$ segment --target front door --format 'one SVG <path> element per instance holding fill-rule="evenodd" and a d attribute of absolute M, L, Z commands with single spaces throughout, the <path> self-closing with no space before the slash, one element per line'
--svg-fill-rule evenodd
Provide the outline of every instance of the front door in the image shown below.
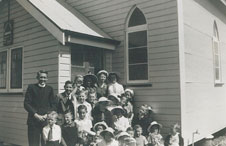
<path fill-rule="evenodd" d="M 73 80 L 75 76 L 79 74 L 84 75 L 90 72 L 94 74 L 96 74 L 99 70 L 103 69 L 103 50 L 102 48 L 90 47 L 92 46 L 78 45 L 77 44 L 71 46 L 71 66 L 72 80 Z"/>

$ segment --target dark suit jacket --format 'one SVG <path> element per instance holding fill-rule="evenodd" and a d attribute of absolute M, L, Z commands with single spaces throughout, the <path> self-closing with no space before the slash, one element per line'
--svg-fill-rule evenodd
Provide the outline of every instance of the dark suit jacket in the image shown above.
<path fill-rule="evenodd" d="M 43 88 L 38 86 L 38 84 L 32 84 L 28 86 L 25 96 L 24 103 L 24 107 L 28 114 L 27 124 L 29 125 L 33 125 L 42 126 L 43 123 L 39 122 L 34 116 L 35 112 L 36 113 L 40 115 L 45 115 L 49 111 L 55 110 L 56 112 L 57 101 L 55 97 L 54 96 L 53 88 L 52 87 L 47 85 L 44 87 Z"/>

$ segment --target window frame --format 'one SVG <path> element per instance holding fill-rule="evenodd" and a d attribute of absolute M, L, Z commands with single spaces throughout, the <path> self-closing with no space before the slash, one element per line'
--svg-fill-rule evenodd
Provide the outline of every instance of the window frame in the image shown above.
<path fill-rule="evenodd" d="M 19 93 L 23 92 L 23 84 L 24 80 L 23 82 L 24 70 L 24 47 L 22 46 L 16 46 L 18 47 L 13 47 L 6 49 L 5 49 L 1 51 L 0 52 L 4 52 L 5 50 L 7 53 L 7 65 L 6 63 L 7 68 L 6 83 L 6 88 L 4 89 L 0 89 L 0 93 Z M 11 54 L 12 50 L 19 49 L 17 48 L 21 48 L 22 50 L 22 69 L 21 67 L 22 74 L 21 79 L 22 77 L 22 83 L 21 88 L 17 88 L 17 89 L 10 88 L 11 86 Z"/>
<path fill-rule="evenodd" d="M 213 57 L 213 67 L 214 77 L 214 81 L 215 85 L 219 85 L 223 84 L 222 79 L 222 70 L 221 59 L 221 55 L 220 44 L 219 35 L 216 22 L 214 22 L 213 33 L 212 41 Z M 219 68 L 219 80 L 216 79 L 216 69 Z M 215 42 L 217 44 L 218 54 L 216 55 L 215 44 L 214 46 Z M 218 56 L 218 60 L 217 60 L 219 64 L 219 67 L 216 66 L 216 58 L 215 56 Z"/>
<path fill-rule="evenodd" d="M 138 7 L 134 7 L 130 12 L 128 15 L 126 24 L 125 28 L 126 28 L 125 34 L 126 32 L 126 39 L 125 44 L 126 48 L 125 55 L 126 53 L 125 58 L 126 60 L 125 59 L 126 64 L 125 62 L 126 68 L 126 82 L 129 84 L 148 84 L 150 81 L 149 72 L 150 72 L 149 55 L 149 38 L 148 25 L 147 20 L 144 14 Z M 129 43 L 128 45 L 129 39 L 129 33 L 135 32 L 139 32 L 140 31 L 146 31 L 147 37 L 147 75 L 148 79 L 146 80 L 129 80 Z M 131 16 L 136 8 L 138 8 L 143 14 L 146 21 L 146 24 L 139 25 L 130 27 L 128 26 Z"/>

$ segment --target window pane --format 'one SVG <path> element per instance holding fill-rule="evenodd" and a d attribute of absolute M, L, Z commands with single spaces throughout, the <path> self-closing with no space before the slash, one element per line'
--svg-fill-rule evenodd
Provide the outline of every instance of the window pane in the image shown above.
<path fill-rule="evenodd" d="M 215 80 L 220 80 L 220 69 L 219 68 L 215 68 Z"/>
<path fill-rule="evenodd" d="M 142 31 L 130 33 L 128 34 L 129 36 L 128 35 L 129 43 L 129 48 L 131 48 L 143 46 L 147 46 L 147 31 L 145 30 L 146 31 Z"/>
<path fill-rule="evenodd" d="M 84 54 L 83 56 L 84 53 L 83 51 L 84 49 L 80 46 L 78 45 L 77 47 L 77 44 L 75 48 L 74 46 L 71 50 L 71 65 L 78 66 L 83 66 L 84 58 L 83 59 Z"/>
<path fill-rule="evenodd" d="M 219 57 L 218 55 L 215 55 L 215 67 L 219 67 L 220 66 L 220 62 Z"/>
<path fill-rule="evenodd" d="M 146 20 L 143 13 L 137 8 L 133 11 L 133 12 L 130 18 L 128 27 L 136 26 L 139 25 L 146 24 Z"/>
<path fill-rule="evenodd" d="M 129 65 L 129 80 L 147 80 L 148 78 L 148 65 L 146 64 L 140 64 L 138 65 Z"/>
<path fill-rule="evenodd" d="M 129 64 L 140 63 L 147 63 L 147 48 L 145 47 L 143 48 L 129 49 Z"/>
<path fill-rule="evenodd" d="M 7 53 L 5 50 L 4 52 L 0 52 L 0 89 L 5 89 L 6 87 L 6 82 L 7 68 Z"/>
<path fill-rule="evenodd" d="M 16 48 L 18 49 L 13 49 L 11 52 L 11 77 L 10 82 L 11 80 L 10 88 L 22 88 L 22 48 Z"/>

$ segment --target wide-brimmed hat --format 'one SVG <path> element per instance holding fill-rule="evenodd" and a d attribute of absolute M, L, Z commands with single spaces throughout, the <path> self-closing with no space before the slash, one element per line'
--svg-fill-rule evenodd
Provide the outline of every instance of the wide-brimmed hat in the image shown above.
<path fill-rule="evenodd" d="M 150 132 L 152 127 L 155 126 L 157 126 L 159 130 L 161 130 L 159 129 L 163 126 L 155 121 L 154 121 L 152 122 L 151 123 L 148 128 L 147 131 Z"/>
<path fill-rule="evenodd" d="M 93 74 L 88 74 L 84 76 L 84 81 L 82 82 L 86 83 L 89 78 L 91 80 L 93 84 L 97 83 L 97 77 Z"/>
<path fill-rule="evenodd" d="M 125 112 L 125 110 L 120 106 L 115 106 L 111 107 L 108 107 L 109 112 L 110 110 L 114 115 L 115 111 L 120 111 L 123 115 Z"/>
<path fill-rule="evenodd" d="M 115 100 L 119 103 L 121 100 L 118 96 L 117 94 L 111 94 L 106 97 L 110 100 Z"/>
<path fill-rule="evenodd" d="M 99 75 L 104 74 L 107 78 L 109 74 L 106 70 L 105 70 L 100 70 L 97 74 L 98 77 Z"/>
<path fill-rule="evenodd" d="M 116 134 L 116 137 L 118 140 L 123 137 L 125 138 L 126 137 L 130 137 L 130 136 L 127 132 L 123 131 L 124 132 L 120 132 L 117 136 Z"/>
<path fill-rule="evenodd" d="M 102 122 L 97 122 L 93 127 L 93 129 L 96 133 L 97 132 L 96 128 L 98 128 L 96 127 L 100 125 L 104 127 L 104 130 L 109 127 L 107 125 L 103 120 Z"/>
<path fill-rule="evenodd" d="M 125 93 L 128 92 L 132 95 L 130 96 L 134 96 L 134 91 L 131 89 L 127 89 L 126 88 Z"/>
<path fill-rule="evenodd" d="M 109 102 L 110 100 L 108 98 L 104 97 L 100 97 L 97 102 L 97 103 L 104 102 Z"/>
<path fill-rule="evenodd" d="M 106 134 L 106 133 L 110 133 L 113 138 L 114 136 L 114 130 L 111 128 L 109 127 L 107 128 L 100 133 L 100 134 L 103 138 Z"/>
<path fill-rule="evenodd" d="M 115 72 L 110 72 L 108 76 L 108 80 L 109 78 L 110 80 L 111 76 L 115 75 L 117 80 L 119 80 L 119 74 Z"/>

